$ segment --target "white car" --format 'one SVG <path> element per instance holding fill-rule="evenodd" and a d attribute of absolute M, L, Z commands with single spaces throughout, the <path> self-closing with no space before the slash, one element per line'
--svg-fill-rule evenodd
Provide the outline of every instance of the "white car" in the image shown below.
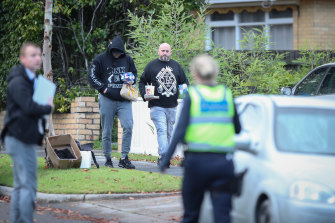
<path fill-rule="evenodd" d="M 328 223 L 335 222 L 335 97 L 300 97 L 253 95 L 240 96 L 235 100 L 240 117 L 242 128 L 241 133 L 237 139 L 238 151 L 234 154 L 235 172 L 242 172 L 247 167 L 248 171 L 244 178 L 242 193 L 240 197 L 233 199 L 233 208 L 231 214 L 233 223 L 259 223 L 263 222 L 270 223 L 274 222 L 279 223 L 310 223 Z"/>

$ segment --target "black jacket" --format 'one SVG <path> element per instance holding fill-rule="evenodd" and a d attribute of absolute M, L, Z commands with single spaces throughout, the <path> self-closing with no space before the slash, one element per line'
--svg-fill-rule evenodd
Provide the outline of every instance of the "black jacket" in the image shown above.
<path fill-rule="evenodd" d="M 136 82 L 137 70 L 134 63 L 132 58 L 129 55 L 125 54 L 124 44 L 120 36 L 116 36 L 110 43 L 107 50 L 103 53 L 98 55 L 93 61 L 90 68 L 88 75 L 88 81 L 92 87 L 99 91 L 103 95 L 113 100 L 122 101 L 127 100 L 120 96 L 120 91 L 122 87 L 123 83 L 120 76 L 122 73 L 131 72 L 135 75 L 135 79 L 134 83 Z M 122 52 L 122 55 L 118 58 L 114 58 L 111 52 L 112 49 L 116 49 Z M 108 89 L 106 93 L 103 93 L 106 88 Z"/>
<path fill-rule="evenodd" d="M 7 78 L 8 87 L 7 88 L 7 109 L 5 118 L 4 123 L 4 128 L 1 134 L 2 140 L 6 134 L 8 134 L 25 143 L 30 144 L 41 144 L 43 139 L 43 134 L 40 134 L 38 130 L 38 119 L 40 119 L 45 115 L 51 113 L 52 109 L 50 105 L 43 106 L 38 104 L 33 101 L 32 97 L 34 92 L 34 88 L 33 83 L 28 77 L 24 68 L 23 65 L 19 65 L 12 68 Z"/>

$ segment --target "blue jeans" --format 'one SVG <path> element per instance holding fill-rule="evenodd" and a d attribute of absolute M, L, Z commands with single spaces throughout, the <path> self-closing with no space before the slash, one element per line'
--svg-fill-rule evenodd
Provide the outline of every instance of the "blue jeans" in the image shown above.
<path fill-rule="evenodd" d="M 111 158 L 111 143 L 112 139 L 111 138 L 112 134 L 113 122 L 116 114 L 119 119 L 123 128 L 122 147 L 121 157 L 124 158 L 128 155 L 131 146 L 133 123 L 132 106 L 132 102 L 128 101 L 115 101 L 108 98 L 100 94 L 99 95 L 99 108 L 101 116 L 102 136 L 102 146 L 104 154 L 107 160 Z"/>
<path fill-rule="evenodd" d="M 160 156 L 164 156 L 167 152 L 168 146 L 172 137 L 173 127 L 176 117 L 176 112 L 177 108 L 176 107 L 172 108 L 166 108 L 155 106 L 150 108 L 150 113 L 151 119 L 153 122 L 155 126 L 157 131 L 158 145 L 159 145 L 158 149 L 158 153 Z"/>
<path fill-rule="evenodd" d="M 30 144 L 26 144 L 20 141 L 13 137 L 7 135 L 5 138 L 5 145 L 7 153 L 12 157 L 13 163 L 14 190 L 11 196 L 11 208 L 10 219 L 12 223 L 22 222 L 26 223 L 32 223 L 35 206 L 36 193 L 37 187 L 37 162 L 36 145 Z"/>

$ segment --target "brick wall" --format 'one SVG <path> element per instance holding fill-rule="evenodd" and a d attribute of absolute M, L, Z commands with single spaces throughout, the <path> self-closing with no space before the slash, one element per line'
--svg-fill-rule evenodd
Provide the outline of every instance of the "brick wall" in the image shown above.
<path fill-rule="evenodd" d="M 100 131 L 100 117 L 98 105 L 98 102 L 95 102 L 95 97 L 77 97 L 74 102 L 71 103 L 71 113 L 63 114 L 53 114 L 53 120 L 55 132 L 56 135 L 71 134 L 74 138 L 79 140 L 83 144 L 92 142 L 99 139 Z M 0 132 L 3 128 L 3 121 L 5 114 L 5 110 L 0 113 Z"/>
<path fill-rule="evenodd" d="M 335 25 L 331 18 L 332 18 L 335 13 L 335 5 L 333 0 L 300 0 L 300 5 L 296 19 L 295 17 L 295 22 L 297 26 L 297 31 L 295 35 L 295 42 L 298 49 L 300 49 L 307 45 L 307 46 L 319 49 L 333 49 L 335 46 Z"/>
<path fill-rule="evenodd" d="M 281 5 L 275 5 L 269 8 L 263 8 L 259 6 L 251 7 L 253 6 L 233 7 L 224 7 L 224 4 L 210 8 L 207 12 L 210 14 L 216 12 L 223 13 L 227 13 L 230 11 L 237 13 L 241 13 L 244 9 L 250 12 L 254 12 L 258 10 L 269 11 L 273 9 L 284 10 L 288 7 L 293 9 L 293 49 L 296 50 L 302 49 L 306 47 L 323 50 L 331 50 L 335 48 L 335 24 L 332 19 L 335 12 L 335 0 L 302 0 L 298 1 L 298 5 L 285 5 L 285 0 L 276 2 Z"/>
<path fill-rule="evenodd" d="M 333 50 L 335 46 L 335 25 L 333 20 L 332 19 L 335 13 L 335 2 L 332 0 L 317 0 L 319 1 L 315 1 L 315 34 L 318 36 L 316 40 L 316 45 L 323 49 L 331 49 Z"/>
<path fill-rule="evenodd" d="M 53 114 L 53 118 L 55 133 L 57 135 L 67 134 L 71 134 L 74 138 L 79 140 L 82 144 L 92 142 L 99 139 L 100 129 L 100 117 L 98 105 L 98 102 L 95 102 L 95 97 L 77 97 L 74 102 L 71 103 L 71 114 Z"/>

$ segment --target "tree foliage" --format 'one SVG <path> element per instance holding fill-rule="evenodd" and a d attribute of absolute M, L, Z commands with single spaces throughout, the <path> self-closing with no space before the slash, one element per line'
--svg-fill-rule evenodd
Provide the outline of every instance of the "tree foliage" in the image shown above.
<path fill-rule="evenodd" d="M 141 73 L 148 62 L 156 58 L 159 45 L 165 42 L 170 44 L 172 49 L 172 58 L 179 62 L 186 72 L 187 71 L 190 60 L 196 55 L 204 51 L 206 36 L 208 29 L 205 22 L 205 7 L 200 7 L 199 11 L 192 14 L 190 10 L 184 7 L 184 2 L 176 0 L 169 0 L 169 2 L 162 3 L 159 11 L 152 11 L 148 16 L 139 16 L 129 12 L 130 26 L 134 29 L 127 35 L 137 43 L 132 51 L 134 59 L 139 72 Z"/>
<path fill-rule="evenodd" d="M 43 8 L 43 2 L 41 1 L 23 0 L 21 1 L 1 0 L 0 17 L 0 43 L 1 47 L 0 54 L 0 110 L 5 107 L 6 97 L 5 90 L 6 92 L 6 77 L 11 67 L 19 62 L 19 50 L 22 43 L 27 40 L 36 42 L 40 44 L 42 43 L 43 35 L 43 17 L 44 13 Z"/>
<path fill-rule="evenodd" d="M 146 15 L 160 10 L 161 5 L 170 0 L 61 0 L 54 0 L 53 21 L 52 61 L 54 80 L 58 86 L 59 78 L 63 79 L 68 89 L 81 85 L 86 85 L 86 76 L 88 67 L 94 56 L 104 51 L 112 38 L 117 35 L 121 35 L 130 50 L 136 43 L 136 40 L 129 38 L 126 34 L 131 32 L 132 27 L 129 26 L 129 12 L 139 16 Z M 40 0 L 22 0 L 18 1 L 5 0 L 1 1 L 0 15 L 0 42 L 1 46 L 0 57 L 1 62 L 0 67 L 0 109 L 5 108 L 6 77 L 11 67 L 18 63 L 19 48 L 24 41 L 32 41 L 42 45 L 43 41 L 43 29 L 44 1 Z M 184 7 L 190 10 L 196 10 L 203 0 L 185 0 Z M 65 93 L 61 93 L 58 87 L 58 93 L 66 97 Z"/>
<path fill-rule="evenodd" d="M 269 34 L 265 28 L 263 29 L 254 29 L 249 31 L 240 42 L 243 51 L 236 51 L 214 48 L 212 52 L 213 56 L 219 61 L 221 72 L 219 76 L 218 81 L 225 84 L 232 89 L 234 95 L 237 96 L 252 93 L 259 93 L 278 94 L 281 87 L 293 84 L 299 80 L 300 76 L 293 70 L 286 69 L 286 63 L 284 59 L 286 54 L 280 54 L 276 52 L 267 50 L 267 46 L 271 44 Z M 244 50 L 251 47 L 254 50 Z"/>
<path fill-rule="evenodd" d="M 69 110 L 70 101 L 77 95 L 96 95 L 96 91 L 90 89 L 86 82 L 87 71 L 90 63 L 96 55 L 103 52 L 112 38 L 118 34 L 122 37 L 129 53 L 134 57 L 136 65 L 140 74 L 148 62 L 153 59 L 157 58 L 157 50 L 160 43 L 165 42 L 171 44 L 173 52 L 172 57 L 180 63 L 189 77 L 188 67 L 189 63 L 194 56 L 204 52 L 206 37 L 209 28 L 205 22 L 205 0 L 84 0 L 54 0 L 53 19 L 52 62 L 54 81 L 58 86 L 55 100 L 56 108 L 59 112 L 64 112 Z M 332 52 L 315 51 L 307 47 L 306 50 L 301 51 L 301 57 L 296 62 L 300 65 L 297 70 L 286 69 L 285 54 L 280 54 L 267 50 L 268 36 L 265 29 L 249 31 L 240 44 L 247 48 L 253 47 L 253 51 L 232 51 L 213 47 L 210 53 L 220 62 L 221 73 L 218 81 L 231 87 L 235 96 L 250 93 L 277 93 L 280 87 L 294 84 L 311 69 L 319 65 L 330 61 Z M 43 45 L 43 30 L 44 0 L 23 0 L 17 1 L 1 0 L 0 33 L 0 42 L 1 46 L 0 55 L 0 110 L 5 107 L 6 77 L 11 67 L 18 63 L 19 49 L 23 41 L 33 41 Z"/>

